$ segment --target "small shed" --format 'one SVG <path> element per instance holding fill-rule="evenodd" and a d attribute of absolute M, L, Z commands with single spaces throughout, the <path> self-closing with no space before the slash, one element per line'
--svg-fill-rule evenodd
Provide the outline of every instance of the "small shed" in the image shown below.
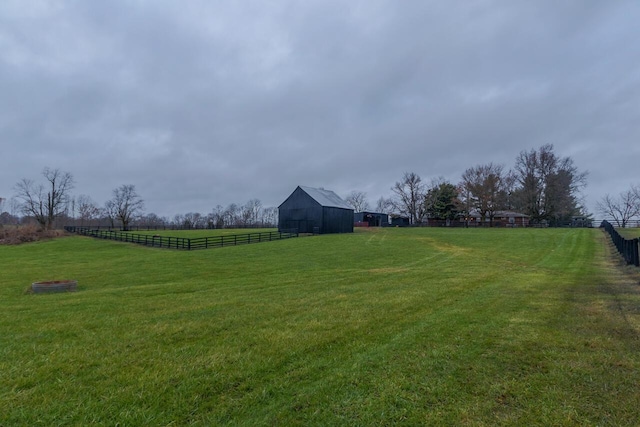
<path fill-rule="evenodd" d="M 278 226 L 279 230 L 287 230 L 296 229 L 301 233 L 317 233 L 321 234 L 353 232 L 354 222 L 354 210 L 333 191 L 317 188 L 298 186 L 293 192 L 279 207 L 279 219 Z"/>
<path fill-rule="evenodd" d="M 410 226 L 410 218 L 395 214 L 390 214 L 389 217 L 389 222 L 391 226 L 397 227 L 401 227 Z"/>
<path fill-rule="evenodd" d="M 364 211 L 362 212 L 358 212 L 354 214 L 354 221 L 356 226 L 373 227 L 389 226 L 389 218 L 388 214 L 377 212 L 370 212 Z"/>
<path fill-rule="evenodd" d="M 592 228 L 593 226 L 593 219 L 588 216 L 572 216 L 571 225 L 571 227 L 579 227 L 577 228 L 585 227 Z"/>

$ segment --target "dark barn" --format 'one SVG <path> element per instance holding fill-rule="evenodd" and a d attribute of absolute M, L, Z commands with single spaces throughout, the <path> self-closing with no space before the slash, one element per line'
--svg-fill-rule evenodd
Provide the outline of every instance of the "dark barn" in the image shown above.
<path fill-rule="evenodd" d="M 353 232 L 354 222 L 354 213 L 351 207 L 332 191 L 310 187 L 298 186 L 294 191 L 279 207 L 279 221 L 278 226 L 279 230 L 287 230 L 296 229 L 301 233 L 320 233 L 320 234 Z"/>
<path fill-rule="evenodd" d="M 389 219 L 388 215 L 384 213 L 372 212 L 358 212 L 354 214 L 354 220 L 356 224 L 362 226 L 374 227 L 389 226 Z"/>

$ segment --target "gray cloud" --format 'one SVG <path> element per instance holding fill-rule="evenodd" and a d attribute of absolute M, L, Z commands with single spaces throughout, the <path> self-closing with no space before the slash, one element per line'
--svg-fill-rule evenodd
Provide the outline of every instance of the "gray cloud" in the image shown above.
<path fill-rule="evenodd" d="M 83 2 L 73 0 L 57 2 L 1 2 L 0 14 L 0 197 L 11 197 L 13 185 L 23 177 L 36 178 L 44 166 L 71 171 L 77 180 L 76 192 L 104 203 L 119 184 L 135 184 L 150 211 L 164 216 L 192 211 L 209 212 L 215 205 L 260 198 L 265 205 L 278 205 L 298 184 L 330 188 L 344 196 L 352 190 L 366 191 L 372 204 L 407 171 L 415 171 L 426 180 L 442 176 L 456 183 L 466 168 L 491 161 L 511 167 L 518 153 L 550 142 L 559 154 L 572 156 L 578 168 L 591 172 L 586 196 L 590 206 L 606 193 L 616 193 L 638 181 L 640 92 L 640 5 L 632 1 L 601 2 L 589 1 L 550 2 L 490 1 L 459 2 L 325 1 L 293 2 Z"/>

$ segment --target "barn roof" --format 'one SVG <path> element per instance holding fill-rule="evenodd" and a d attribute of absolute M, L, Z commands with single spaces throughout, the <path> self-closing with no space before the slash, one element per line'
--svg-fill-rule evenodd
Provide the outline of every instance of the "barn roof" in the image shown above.
<path fill-rule="evenodd" d="M 333 191 L 303 186 L 299 186 L 302 190 L 322 206 L 329 207 L 335 207 L 345 209 L 353 210 L 354 209 L 343 200 L 335 193 Z"/>

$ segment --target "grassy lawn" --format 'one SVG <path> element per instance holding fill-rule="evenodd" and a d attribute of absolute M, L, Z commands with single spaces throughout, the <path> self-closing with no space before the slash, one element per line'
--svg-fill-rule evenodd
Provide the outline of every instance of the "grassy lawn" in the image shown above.
<path fill-rule="evenodd" d="M 82 237 L 72 237 L 17 246 L 0 246 L 0 425 L 335 425 L 637 425 L 640 414 L 640 292 L 635 270 L 620 269 L 607 257 L 610 249 L 603 232 L 595 229 L 371 229 L 347 235 L 328 235 L 193 252 L 172 251 Z M 78 279 L 78 293 L 34 295 L 24 293 L 32 281 Z"/>
<path fill-rule="evenodd" d="M 640 228 L 638 227 L 634 227 L 630 228 L 616 228 L 616 229 L 620 234 L 622 236 L 627 239 L 629 239 L 640 238 Z"/>

